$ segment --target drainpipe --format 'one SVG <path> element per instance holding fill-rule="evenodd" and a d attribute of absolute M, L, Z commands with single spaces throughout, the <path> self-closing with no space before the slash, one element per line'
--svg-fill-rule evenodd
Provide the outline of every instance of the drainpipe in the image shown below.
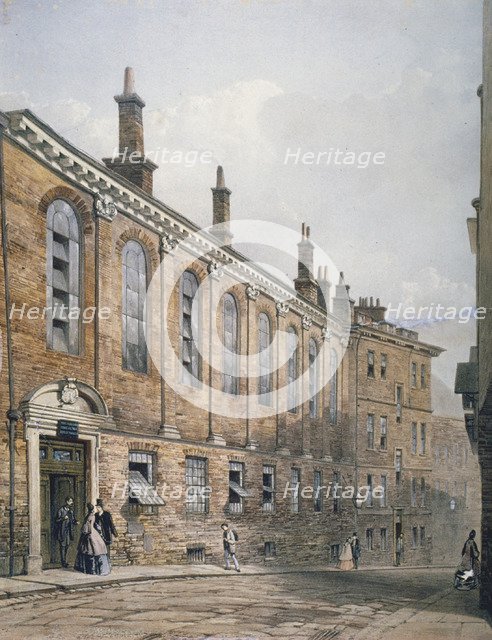
<path fill-rule="evenodd" d="M 11 304 L 10 299 L 7 229 L 5 198 L 4 159 L 3 152 L 4 132 L 9 123 L 7 116 L 0 112 L 0 206 L 2 237 L 2 253 L 4 276 L 5 304 L 7 367 L 8 376 L 9 408 L 7 412 L 9 443 L 9 576 L 13 577 L 15 566 L 15 551 L 14 547 L 15 539 L 15 450 L 16 424 L 21 416 L 15 407 L 12 338 L 10 315 Z"/>
<path fill-rule="evenodd" d="M 95 226 L 95 240 L 94 263 L 95 276 L 94 299 L 96 310 L 94 321 L 94 386 L 99 392 L 100 374 L 100 370 L 99 355 L 100 357 L 99 340 L 100 324 L 99 317 L 100 295 L 100 257 L 99 253 L 100 231 L 100 217 L 96 213 L 94 222 Z"/>
<path fill-rule="evenodd" d="M 358 473 L 358 419 L 359 391 L 359 349 L 361 334 L 359 333 L 357 337 L 357 342 L 355 352 L 355 423 L 354 446 L 355 455 L 354 466 L 354 474 L 355 486 L 357 493 L 359 488 Z M 358 508 L 355 503 L 355 512 L 354 516 L 355 530 L 359 535 L 358 526 Z"/>

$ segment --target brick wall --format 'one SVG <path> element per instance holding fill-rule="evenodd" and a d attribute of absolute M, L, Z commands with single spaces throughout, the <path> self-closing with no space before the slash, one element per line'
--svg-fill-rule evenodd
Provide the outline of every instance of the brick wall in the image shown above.
<path fill-rule="evenodd" d="M 412 506 L 410 496 L 411 478 L 425 478 L 426 488 L 431 487 L 432 459 L 429 450 L 432 434 L 430 398 L 431 348 L 378 326 L 354 329 L 338 371 L 338 395 L 336 421 L 329 416 L 330 383 L 318 395 L 318 414 L 310 418 L 307 400 L 296 411 L 270 416 L 225 418 L 198 407 L 191 400 L 206 391 L 177 383 L 176 391 L 166 384 L 162 394 L 160 374 L 149 357 L 147 373 L 136 373 L 122 368 L 122 249 L 129 239 L 137 240 L 145 250 L 149 279 L 159 265 L 159 236 L 155 231 L 121 213 L 111 222 L 101 218 L 94 220 L 92 195 L 73 181 L 62 177 L 18 146 L 7 141 L 5 157 L 6 193 L 12 304 L 44 307 L 46 303 L 46 208 L 58 196 L 72 202 L 81 220 L 83 306 L 110 307 L 110 317 L 99 322 L 97 336 L 94 323 L 82 326 L 80 355 L 72 356 L 47 349 L 45 319 L 12 320 L 16 403 L 38 386 L 70 376 L 96 387 L 107 403 L 115 428 L 102 430 L 99 457 L 100 493 L 113 513 L 120 533 L 114 549 L 116 563 L 186 562 L 186 546 L 203 545 L 208 561 L 220 562 L 221 552 L 220 523 L 229 518 L 240 535 L 240 554 L 244 562 L 265 561 L 265 542 L 275 542 L 277 554 L 269 562 L 330 562 L 330 547 L 341 544 L 356 528 L 364 546 L 366 529 L 374 529 L 374 550 L 363 550 L 363 564 L 388 564 L 394 562 L 394 511 L 401 510 L 405 536 L 410 536 L 413 526 L 425 527 L 425 541 L 414 550 L 407 544 L 407 564 L 428 564 L 432 556 L 431 504 Z M 152 514 L 135 513 L 125 497 L 112 496 L 113 483 L 127 481 L 129 450 L 150 451 L 155 455 L 155 481 L 184 488 L 185 456 L 193 455 L 208 459 L 208 479 L 213 491 L 207 515 L 186 514 L 184 499 L 169 499 Z M 275 512 L 266 514 L 261 507 L 263 464 L 275 466 L 277 487 L 284 487 L 294 466 L 300 470 L 302 486 L 313 485 L 314 471 L 319 471 L 326 486 L 337 474 L 343 484 L 365 484 L 368 473 L 377 485 L 382 474 L 388 479 L 388 505 L 356 508 L 350 500 L 342 501 L 341 510 L 334 512 L 333 499 L 326 497 L 318 514 L 312 498 L 301 498 L 299 514 L 290 512 L 290 499 L 277 494 Z M 240 317 L 239 343 L 241 353 L 258 351 L 258 313 L 267 313 L 273 331 L 293 325 L 299 338 L 299 373 L 308 370 L 308 339 L 314 339 L 319 349 L 323 343 L 322 323 L 313 307 L 313 325 L 303 329 L 301 313 L 289 310 L 284 317 L 278 314 L 273 296 L 263 293 L 255 300 L 248 299 L 244 283 L 232 287 Z M 23 425 L 18 425 L 16 449 L 16 571 L 21 572 L 28 549 L 28 461 Z M 246 501 L 243 515 L 228 514 L 228 464 L 233 460 L 245 463 L 245 485 L 252 494 Z M 169 338 L 179 352 L 180 302 L 177 288 L 171 296 Z M 426 423 L 428 448 L 423 455 L 411 451 L 411 422 Z M 8 551 L 8 517 L 0 519 L 0 571 L 5 573 Z M 8 466 L 0 467 L 0 507 L 6 517 L 8 502 Z M 0 370 L 0 414 L 7 411 L 7 370 Z M 203 381 L 218 390 L 223 380 L 217 369 L 203 369 Z M 367 447 L 367 413 L 375 414 L 374 448 Z M 182 440 L 169 440 L 160 435 L 163 419 L 168 426 L 176 427 Z M 396 384 L 403 385 L 402 420 L 396 423 Z M 396 488 L 395 451 L 402 449 L 403 463 L 400 487 Z M 380 416 L 387 416 L 387 451 L 380 447 Z M 246 382 L 244 370 L 240 382 L 240 393 L 257 393 L 257 381 Z M 375 378 L 367 377 L 367 350 L 375 351 Z M 196 259 L 191 266 L 200 280 L 206 275 L 207 262 Z M 227 446 L 213 446 L 206 441 L 210 431 L 223 437 Z M 388 530 L 388 549 L 380 549 L 380 529 Z M 381 354 L 387 354 L 387 379 L 381 380 Z M 5 334 L 4 295 L 0 299 L 0 327 Z M 419 370 L 417 385 L 412 387 L 411 363 L 415 361 Z M 420 385 L 420 364 L 426 365 L 426 386 Z M 7 431 L 1 428 L 0 445 L 7 451 Z M 278 373 L 279 385 L 287 380 L 286 364 Z M 220 344 L 212 349 L 215 362 L 222 357 Z M 206 337 L 210 329 L 205 316 L 201 329 Z M 172 366 L 166 361 L 166 373 L 172 375 Z M 96 287 L 96 249 L 99 257 Z M 220 329 L 222 320 L 219 310 L 217 320 Z"/>

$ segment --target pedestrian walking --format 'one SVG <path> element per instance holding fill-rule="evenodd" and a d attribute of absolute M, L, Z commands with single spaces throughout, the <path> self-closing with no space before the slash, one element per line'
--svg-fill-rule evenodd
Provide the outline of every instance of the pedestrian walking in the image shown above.
<path fill-rule="evenodd" d="M 351 538 L 349 537 L 344 544 L 339 558 L 338 567 L 340 570 L 345 571 L 352 570 L 354 567 L 354 562 L 352 552 L 351 542 Z"/>
<path fill-rule="evenodd" d="M 470 590 L 479 586 L 480 567 L 479 558 L 479 551 L 475 540 L 476 534 L 476 530 L 471 530 L 462 550 L 462 556 L 460 564 L 455 574 L 455 587 L 460 590 Z"/>
<path fill-rule="evenodd" d="M 87 514 L 82 527 L 74 569 L 83 573 L 94 575 L 108 575 L 110 572 L 110 567 L 106 545 L 95 525 L 95 508 L 93 504 L 87 502 Z"/>
<path fill-rule="evenodd" d="M 224 549 L 225 569 L 230 570 L 230 559 L 231 557 L 236 571 L 240 572 L 239 564 L 236 555 L 236 545 L 238 537 L 235 531 L 231 529 L 228 523 L 223 523 L 221 527 L 223 531 L 223 545 Z"/>
<path fill-rule="evenodd" d="M 68 551 L 70 544 L 74 539 L 75 527 L 78 523 L 75 517 L 73 509 L 73 500 L 70 496 L 65 499 L 65 503 L 58 511 L 55 519 L 54 532 L 54 539 L 58 542 L 62 567 L 66 568 L 68 567 L 67 558 Z"/>
<path fill-rule="evenodd" d="M 113 537 L 118 537 L 118 535 L 113 520 L 112 515 L 109 511 L 105 509 L 102 499 L 97 499 L 96 502 L 95 521 L 95 525 L 102 537 L 106 545 L 108 559 L 110 559 L 110 553 Z"/>
<path fill-rule="evenodd" d="M 400 534 L 397 539 L 396 546 L 396 566 L 400 566 L 401 565 L 403 561 L 404 551 L 404 547 L 403 534 Z"/>
<path fill-rule="evenodd" d="M 354 567 L 357 570 L 359 566 L 359 562 L 361 554 L 361 548 L 359 539 L 355 531 L 350 539 Z"/>

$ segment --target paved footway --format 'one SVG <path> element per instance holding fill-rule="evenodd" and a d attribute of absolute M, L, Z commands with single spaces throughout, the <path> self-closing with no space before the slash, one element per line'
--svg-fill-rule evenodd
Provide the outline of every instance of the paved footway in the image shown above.
<path fill-rule="evenodd" d="M 347 573 L 306 571 L 269 575 L 225 574 L 219 577 L 160 580 L 102 587 L 64 593 L 60 592 L 38 594 L 0 601 L 0 637 L 10 640 L 38 640 L 47 638 L 61 640 L 90 639 L 146 640 L 199 638 L 220 639 L 263 640 L 267 638 L 323 640 L 354 640 L 361 634 L 370 639 L 383 636 L 389 640 L 400 638 L 397 630 L 411 624 L 435 623 L 444 634 L 440 636 L 438 627 L 434 626 L 432 640 L 466 637 L 470 640 L 492 639 L 492 633 L 478 615 L 475 592 L 459 594 L 447 592 L 451 579 L 449 570 L 427 570 L 365 571 Z M 462 625 L 458 618 L 467 611 L 474 625 L 468 629 L 485 635 L 461 635 Z M 418 632 L 401 638 L 422 638 Z M 435 617 L 421 619 L 423 610 Z M 452 629 L 458 629 L 459 635 L 448 635 Z M 451 623 L 446 626 L 446 615 Z"/>

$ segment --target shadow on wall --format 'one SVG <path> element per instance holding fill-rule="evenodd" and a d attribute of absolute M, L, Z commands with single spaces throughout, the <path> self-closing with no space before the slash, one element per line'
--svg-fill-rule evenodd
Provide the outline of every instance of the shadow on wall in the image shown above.
<path fill-rule="evenodd" d="M 465 498 L 461 496 L 456 497 L 442 491 L 434 492 L 432 502 L 433 524 L 433 564 L 457 566 L 461 559 L 461 552 L 471 530 L 475 529 L 477 533 L 477 543 L 480 549 L 480 527 L 481 517 L 480 510 L 475 507 L 473 510 L 467 507 Z"/>

